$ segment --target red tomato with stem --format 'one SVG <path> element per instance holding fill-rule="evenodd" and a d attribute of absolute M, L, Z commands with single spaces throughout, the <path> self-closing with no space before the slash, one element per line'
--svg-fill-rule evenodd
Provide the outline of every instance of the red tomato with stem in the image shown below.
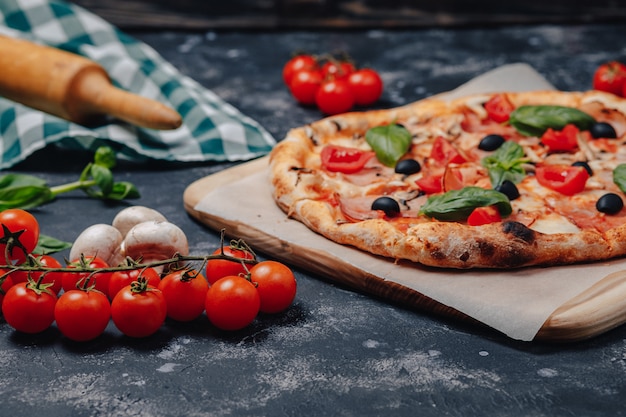
<path fill-rule="evenodd" d="M 297 285 L 295 277 L 291 269 L 280 262 L 268 260 L 260 262 L 250 269 L 250 280 L 256 285 L 260 298 L 260 311 L 264 313 L 277 313 L 286 310 L 292 303 L 296 295 Z"/>
<path fill-rule="evenodd" d="M 146 337 L 156 333 L 163 324 L 166 318 L 167 310 L 167 304 L 163 293 L 158 289 L 148 285 L 147 280 L 140 277 L 138 280 L 120 290 L 113 299 L 111 303 L 111 317 L 116 327 L 125 335 L 130 337 L 139 338 Z"/>
<path fill-rule="evenodd" d="M 14 284 L 10 275 L 4 275 L 7 271 L 4 270 L 0 270 L 0 274 L 2 275 L 0 286 L 0 308 L 1 308 L 4 298 L 7 292 Z"/>
<path fill-rule="evenodd" d="M 148 267 L 146 268 L 129 270 L 117 271 L 112 273 L 109 280 L 108 297 L 112 300 L 117 293 L 123 288 L 135 281 L 141 276 L 148 280 L 148 284 L 157 288 L 161 280 L 159 273 L 154 268 Z"/>
<path fill-rule="evenodd" d="M 244 266 L 244 263 L 227 259 L 214 258 L 207 261 L 205 272 L 207 281 L 212 284 L 221 278 L 232 275 L 245 275 L 248 273 L 248 269 L 253 264 L 245 264 L 250 266 Z M 253 260 L 255 257 L 250 251 L 230 245 L 222 248 L 217 248 L 212 255 L 220 255 L 223 250 L 223 254 L 234 258 L 247 259 Z"/>
<path fill-rule="evenodd" d="M 485 103 L 484 107 L 487 112 L 489 118 L 494 121 L 499 123 L 503 123 L 508 121 L 510 117 L 510 114 L 515 108 L 509 99 L 505 94 L 495 94 Z"/>
<path fill-rule="evenodd" d="M 317 60 L 314 56 L 307 54 L 300 54 L 291 58 L 283 67 L 282 74 L 284 83 L 288 86 L 290 85 L 293 78 L 296 73 L 303 70 L 319 70 L 319 65 Z"/>
<path fill-rule="evenodd" d="M 82 288 L 86 285 L 95 285 L 95 289 L 103 293 L 108 296 L 110 278 L 114 272 L 66 272 L 63 276 L 62 286 L 64 291 L 67 291 L 77 289 L 77 285 Z M 101 268 L 108 268 L 109 266 L 107 262 L 100 258 L 92 256 L 87 256 L 85 259 L 85 264 L 90 268 L 96 269 Z M 81 260 L 73 260 L 68 266 L 69 268 L 81 266 Z"/>
<path fill-rule="evenodd" d="M 35 217 L 27 211 L 20 209 L 8 209 L 0 212 L 0 225 L 2 228 L 2 237 L 0 240 L 0 257 L 6 264 L 7 254 L 9 261 L 17 261 L 18 264 L 24 263 L 27 259 L 27 255 L 33 252 L 37 245 L 40 232 L 39 224 Z"/>
<path fill-rule="evenodd" d="M 304 105 L 312 105 L 316 103 L 316 95 L 323 81 L 323 76 L 319 70 L 303 70 L 294 74 L 289 85 L 290 92 L 298 102 Z"/>
<path fill-rule="evenodd" d="M 586 169 L 581 166 L 555 165 L 544 165 L 542 166 L 537 166 L 535 173 L 537 181 L 543 186 L 551 189 L 565 195 L 574 195 L 584 190 L 589 175 Z"/>
<path fill-rule="evenodd" d="M 43 275 L 42 282 L 44 284 L 52 284 L 49 288 L 58 295 L 62 288 L 63 280 L 66 272 L 58 272 L 30 271 L 18 270 L 10 273 L 14 283 L 27 282 L 29 275 L 33 281 L 38 281 Z M 30 266 L 40 266 L 50 268 L 61 268 L 64 266 L 56 259 L 49 255 L 41 255 L 35 258 L 36 261 Z"/>
<path fill-rule="evenodd" d="M 167 316 L 174 320 L 185 322 L 193 320 L 197 318 L 203 313 L 205 308 L 206 294 L 209 288 L 208 282 L 202 274 L 195 270 L 180 270 L 167 274 L 161 281 L 158 287 L 162 292 L 167 302 Z"/>
<path fill-rule="evenodd" d="M 315 97 L 315 102 L 320 110 L 327 115 L 333 115 L 349 111 L 354 106 L 355 102 L 353 93 L 347 81 L 340 79 L 332 79 L 323 82 L 317 91 Z"/>
<path fill-rule="evenodd" d="M 341 172 L 347 174 L 355 173 L 363 169 L 365 165 L 371 158 L 375 156 L 375 152 L 371 151 L 365 151 L 355 148 L 346 147 L 335 145 L 326 145 L 322 150 L 320 155 L 322 166 L 327 170 L 333 172 Z"/>
<path fill-rule="evenodd" d="M 58 297 L 44 285 L 33 283 L 20 283 L 11 287 L 7 292 L 2 303 L 2 313 L 7 323 L 16 330 L 25 333 L 33 334 L 42 332 L 50 327 L 54 320 L 54 308 Z"/>
<path fill-rule="evenodd" d="M 96 290 L 89 289 L 85 290 L 79 289 L 74 289 L 63 293 L 59 298 L 55 306 L 54 313 L 56 324 L 62 334 L 71 340 L 81 342 L 93 340 L 102 334 L 106 328 L 111 316 L 111 308 L 108 298 L 102 293 Z"/>
<path fill-rule="evenodd" d="M 598 67 L 594 73 L 592 84 L 594 89 L 596 90 L 608 92 L 619 96 L 623 96 L 626 83 L 626 65 L 623 64 L 617 61 L 612 61 L 603 64 Z"/>
<path fill-rule="evenodd" d="M 367 106 L 375 103 L 379 99 L 382 94 L 384 86 L 381 77 L 376 70 L 364 68 L 350 74 L 348 78 L 348 82 L 354 96 L 355 104 L 361 106 Z"/>
<path fill-rule="evenodd" d="M 329 60 L 322 65 L 321 71 L 324 79 L 341 79 L 346 80 L 352 73 L 356 71 L 354 64 L 349 61 L 332 59 L 333 60 Z"/>
<path fill-rule="evenodd" d="M 491 223 L 498 222 L 502 220 L 501 216 L 497 208 L 493 206 L 486 206 L 484 207 L 478 207 L 474 209 L 467 219 L 467 223 L 471 226 L 477 226 Z"/>
<path fill-rule="evenodd" d="M 578 149 L 578 138 L 579 130 L 577 126 L 573 124 L 568 124 L 560 131 L 549 128 L 545 131 L 541 138 L 541 142 L 545 145 L 549 147 L 551 151 L 564 151 L 566 152 Z"/>
<path fill-rule="evenodd" d="M 206 314 L 210 322 L 219 329 L 232 331 L 241 329 L 252 323 L 258 314 L 260 307 L 260 298 L 259 293 L 255 287 L 248 279 L 238 276 L 228 276 L 219 280 L 210 286 L 206 294 L 205 307 Z"/>

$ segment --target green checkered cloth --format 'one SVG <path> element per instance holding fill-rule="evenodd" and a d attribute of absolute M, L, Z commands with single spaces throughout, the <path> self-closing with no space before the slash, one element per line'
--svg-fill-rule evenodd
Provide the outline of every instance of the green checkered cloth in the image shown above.
<path fill-rule="evenodd" d="M 120 158 L 135 161 L 159 160 L 188 162 L 211 161 L 233 161 L 250 159 L 268 153 L 275 144 L 274 138 L 257 123 L 190 78 L 183 75 L 149 46 L 123 33 L 105 21 L 82 8 L 62 1 L 28 0 L 0 0 L 0 34 L 32 41 L 76 53 L 97 62 L 106 69 L 114 85 L 142 96 L 157 100 L 177 110 L 183 116 L 183 125 L 176 130 L 162 131 L 141 128 L 117 121 L 91 129 L 1 98 L 0 103 L 1 168 L 8 168 L 23 160 L 35 151 L 52 144 L 66 148 L 94 151 L 100 145 L 108 145 L 117 151 Z"/>

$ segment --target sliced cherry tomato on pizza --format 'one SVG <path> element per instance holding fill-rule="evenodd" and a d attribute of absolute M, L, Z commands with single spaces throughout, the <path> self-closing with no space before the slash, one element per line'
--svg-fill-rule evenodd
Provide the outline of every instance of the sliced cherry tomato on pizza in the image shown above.
<path fill-rule="evenodd" d="M 624 86 L 626 83 L 626 65 L 616 61 L 612 61 L 600 65 L 596 70 L 593 77 L 593 88 L 597 90 L 608 92 L 622 97 Z"/>
<path fill-rule="evenodd" d="M 497 208 L 493 206 L 476 207 L 468 217 L 467 222 L 470 226 L 476 226 L 497 222 L 503 220 Z"/>
<path fill-rule="evenodd" d="M 548 146 L 551 151 L 564 151 L 566 152 L 576 150 L 578 147 L 578 135 L 580 131 L 576 125 L 572 124 L 567 124 L 561 131 L 548 128 L 541 137 L 541 141 L 544 145 Z"/>
<path fill-rule="evenodd" d="M 486 102 L 484 106 L 489 118 L 494 121 L 499 123 L 503 123 L 508 121 L 511 113 L 515 108 L 514 106 L 505 94 L 495 94 Z"/>
<path fill-rule="evenodd" d="M 431 151 L 430 158 L 436 161 L 439 165 L 444 166 L 450 163 L 455 163 L 457 164 L 462 163 L 467 161 L 460 152 L 447 140 L 444 137 L 440 136 L 435 139 Z"/>
<path fill-rule="evenodd" d="M 545 165 L 537 167 L 535 172 L 537 180 L 542 186 L 546 187 L 565 195 L 574 195 L 584 190 L 589 175 L 586 169 L 581 166 L 555 165 Z"/>
<path fill-rule="evenodd" d="M 416 184 L 417 184 L 419 188 L 427 194 L 432 194 L 439 193 L 443 191 L 443 175 L 430 175 L 432 176 L 427 176 L 416 180 Z"/>
<path fill-rule="evenodd" d="M 327 170 L 333 172 L 340 172 L 348 174 L 355 173 L 361 170 L 365 165 L 369 159 L 375 156 L 374 151 L 365 151 L 355 148 L 346 147 L 335 145 L 326 145 L 321 152 L 321 158 L 322 166 Z"/>

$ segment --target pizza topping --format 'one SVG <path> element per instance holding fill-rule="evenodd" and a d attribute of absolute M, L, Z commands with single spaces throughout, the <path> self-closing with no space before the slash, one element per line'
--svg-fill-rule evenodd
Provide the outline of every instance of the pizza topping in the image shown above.
<path fill-rule="evenodd" d="M 466 222 L 471 226 L 477 226 L 497 222 L 501 221 L 502 217 L 496 207 L 492 206 L 487 206 L 483 207 L 478 207 L 473 210 L 469 216 Z"/>
<path fill-rule="evenodd" d="M 573 163 L 572 162 L 572 166 L 579 166 L 585 168 L 590 177 L 593 176 L 593 171 L 589 164 L 587 162 L 583 161 L 577 161 Z"/>
<path fill-rule="evenodd" d="M 478 146 L 479 150 L 490 151 L 494 151 L 500 147 L 505 142 L 505 138 L 500 135 L 496 134 L 491 134 L 482 138 Z"/>
<path fill-rule="evenodd" d="M 535 174 L 538 182 L 543 186 L 558 192 L 562 194 L 570 196 L 578 193 L 584 190 L 589 175 L 585 168 L 580 166 L 552 165 L 544 165 L 536 167 Z"/>
<path fill-rule="evenodd" d="M 498 123 L 503 123 L 508 121 L 511 113 L 515 108 L 508 98 L 505 94 L 495 94 L 486 102 L 484 106 L 488 116 L 490 119 Z"/>
<path fill-rule="evenodd" d="M 555 105 L 526 105 L 519 107 L 512 112 L 510 116 L 509 123 L 523 135 L 541 137 L 545 131 L 549 128 L 560 130 L 569 124 L 574 124 L 581 130 L 589 130 L 596 121 L 592 116 L 575 108 Z"/>
<path fill-rule="evenodd" d="M 544 132 L 541 138 L 541 142 L 548 147 L 550 151 L 557 152 L 562 151 L 567 152 L 576 150 L 578 147 L 578 139 L 579 129 L 573 124 L 568 124 L 561 130 L 557 130 L 549 128 Z"/>
<path fill-rule="evenodd" d="M 447 221 L 465 221 L 471 213 L 476 207 L 495 206 L 502 217 L 506 217 L 512 213 L 512 208 L 507 196 L 500 192 L 490 189 L 486 189 L 479 187 L 470 186 L 459 190 L 452 190 L 442 194 L 438 194 L 430 196 L 424 205 L 420 208 L 420 213 L 438 220 Z"/>
<path fill-rule="evenodd" d="M 372 128 L 367 131 L 365 136 L 367 142 L 375 152 L 379 161 L 385 165 L 391 167 L 395 166 L 398 160 L 407 153 L 411 144 L 411 134 L 404 126 L 394 123 L 385 125 Z"/>
<path fill-rule="evenodd" d="M 613 181 L 619 188 L 622 192 L 626 193 L 626 164 L 619 164 L 613 171 Z"/>
<path fill-rule="evenodd" d="M 614 193 L 607 193 L 602 196 L 596 203 L 596 209 L 602 213 L 611 214 L 615 214 L 621 211 L 624 206 L 622 198 L 618 195 Z"/>
<path fill-rule="evenodd" d="M 466 158 L 460 153 L 458 149 L 453 146 L 448 140 L 441 136 L 438 136 L 435 140 L 432 146 L 430 154 L 430 158 L 441 166 L 445 166 L 448 164 L 457 164 L 465 162 Z"/>
<path fill-rule="evenodd" d="M 514 183 L 520 182 L 526 174 L 524 167 L 528 160 L 524 156 L 524 148 L 516 142 L 511 141 L 507 141 L 492 154 L 482 159 L 482 164 L 488 171 L 493 188 L 497 187 L 505 181 L 508 180 Z"/>
<path fill-rule="evenodd" d="M 417 173 L 421 171 L 421 165 L 417 160 L 413 159 L 403 159 L 398 161 L 395 167 L 395 172 L 400 174 L 407 175 L 411 175 Z"/>
<path fill-rule="evenodd" d="M 373 202 L 371 206 L 371 210 L 380 210 L 384 212 L 387 217 L 397 217 L 400 213 L 400 207 L 397 201 L 391 197 L 385 196 L 376 198 Z"/>
<path fill-rule="evenodd" d="M 599 122 L 592 125 L 589 130 L 593 138 L 608 138 L 613 139 L 617 138 L 617 134 L 615 130 L 611 124 L 604 122 Z"/>
<path fill-rule="evenodd" d="M 495 190 L 500 192 L 506 195 L 510 200 L 515 200 L 521 196 L 517 187 L 512 181 L 508 180 L 504 180 L 501 184 L 494 188 Z"/>
<path fill-rule="evenodd" d="M 361 170 L 370 159 L 375 155 L 373 151 L 365 151 L 358 149 L 335 145 L 326 145 L 321 152 L 321 158 L 322 166 L 327 170 L 333 172 L 340 172 L 348 174 L 355 173 Z"/>

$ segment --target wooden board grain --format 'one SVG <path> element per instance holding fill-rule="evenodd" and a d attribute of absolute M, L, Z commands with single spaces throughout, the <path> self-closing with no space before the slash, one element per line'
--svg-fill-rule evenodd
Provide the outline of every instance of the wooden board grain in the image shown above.
<path fill-rule="evenodd" d="M 225 228 L 231 236 L 242 238 L 255 249 L 333 281 L 398 304 L 475 324 L 482 325 L 479 321 L 473 318 L 405 286 L 372 275 L 347 262 L 339 262 L 324 252 L 293 244 L 259 230 L 252 223 L 225 219 L 207 212 L 196 209 L 197 204 L 210 192 L 223 186 L 258 172 L 267 166 L 267 156 L 256 160 L 239 165 L 195 181 L 186 188 L 183 198 L 185 209 L 193 217 L 203 224 L 217 231 Z M 626 271 L 620 271 L 608 275 L 584 292 L 569 300 L 554 311 L 538 332 L 534 340 L 556 342 L 569 342 L 587 339 L 608 331 L 626 322 Z"/>

